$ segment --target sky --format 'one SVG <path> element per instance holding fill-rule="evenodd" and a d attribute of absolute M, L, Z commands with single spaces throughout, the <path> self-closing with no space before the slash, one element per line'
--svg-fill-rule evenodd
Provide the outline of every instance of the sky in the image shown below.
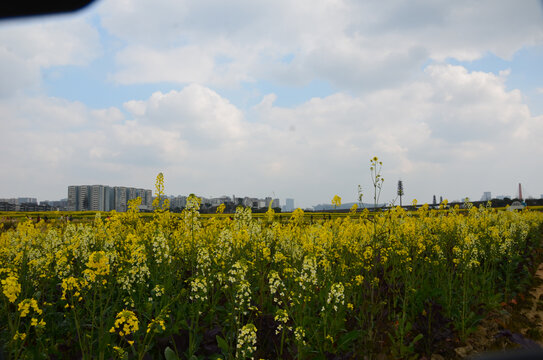
<path fill-rule="evenodd" d="M 486 190 L 495 195 L 517 196 L 518 183 L 522 183 L 524 195 L 539 198 L 543 192 L 543 14 L 542 1 L 442 1 L 276 0 L 188 1 L 98 0 L 83 11 L 73 14 L 0 21 L 0 198 L 35 197 L 40 201 L 66 198 L 68 185 L 97 184 L 154 189 L 156 174 L 164 173 L 166 194 L 175 195 L 277 197 L 294 198 L 297 208 L 330 202 L 336 193 L 345 202 L 357 201 L 358 184 L 362 187 L 364 202 L 374 202 L 369 160 L 376 155 L 382 163 L 383 188 L 380 202 L 395 201 L 398 180 L 404 181 L 404 202 L 431 203 L 433 195 L 452 201 L 466 197 L 478 201 Z"/>

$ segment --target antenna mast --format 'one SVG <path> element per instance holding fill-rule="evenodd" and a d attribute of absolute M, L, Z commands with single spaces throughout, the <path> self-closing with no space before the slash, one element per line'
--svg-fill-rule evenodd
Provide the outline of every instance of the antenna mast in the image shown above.
<path fill-rule="evenodd" d="M 402 197 L 404 194 L 403 186 L 403 182 L 400 180 L 398 181 L 397 194 L 400 198 L 400 207 L 402 207 Z"/>

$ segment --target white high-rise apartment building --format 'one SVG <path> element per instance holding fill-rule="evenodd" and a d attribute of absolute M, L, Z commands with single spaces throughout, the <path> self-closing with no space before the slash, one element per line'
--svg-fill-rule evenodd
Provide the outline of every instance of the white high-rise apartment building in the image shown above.
<path fill-rule="evenodd" d="M 81 185 L 83 186 L 79 186 L 78 206 L 77 211 L 81 211 L 90 210 L 89 198 L 90 196 L 90 186 L 86 185 Z"/>
<path fill-rule="evenodd" d="M 115 206 L 115 197 L 114 188 L 105 185 L 104 190 L 104 209 L 114 210 Z"/>
<path fill-rule="evenodd" d="M 73 185 L 68 187 L 68 201 L 67 210 L 70 211 L 78 211 L 78 207 L 79 187 L 77 186 L 73 186 Z"/>
<path fill-rule="evenodd" d="M 294 199 L 290 198 L 287 198 L 286 201 L 285 207 L 285 211 L 289 212 L 294 211 Z"/>
<path fill-rule="evenodd" d="M 119 212 L 125 212 L 127 209 L 127 202 L 141 196 L 143 208 L 151 209 L 152 205 L 152 190 L 124 187 L 112 187 L 104 185 L 81 185 L 77 186 L 73 185 L 68 187 L 68 211 L 85 211 L 89 210 L 96 211 L 108 211 L 115 210 Z"/>
<path fill-rule="evenodd" d="M 126 187 L 115 187 L 114 192 L 115 190 L 115 210 L 118 212 L 126 212 L 127 208 L 127 202 L 128 198 L 127 189 Z"/>
<path fill-rule="evenodd" d="M 481 196 L 481 201 L 490 201 L 492 197 L 491 196 L 491 192 L 484 192 L 482 198 Z"/>
<path fill-rule="evenodd" d="M 97 211 L 106 211 L 105 208 L 105 187 L 102 185 L 92 185 L 91 187 L 90 200 L 90 210 Z"/>

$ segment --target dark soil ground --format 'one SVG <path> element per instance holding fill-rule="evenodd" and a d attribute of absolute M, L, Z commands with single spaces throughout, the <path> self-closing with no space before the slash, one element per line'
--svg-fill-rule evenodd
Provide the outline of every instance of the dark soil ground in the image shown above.
<path fill-rule="evenodd" d="M 476 358 L 482 354 L 495 353 L 506 351 L 518 351 L 523 349 L 529 351 L 542 351 L 540 359 L 543 359 L 543 262 L 536 270 L 531 289 L 525 294 L 518 295 L 517 298 L 506 304 L 502 304 L 502 309 L 491 313 L 480 323 L 475 332 L 470 335 L 462 346 L 455 348 L 454 359 Z M 443 356 L 433 355 L 430 360 L 444 360 Z"/>

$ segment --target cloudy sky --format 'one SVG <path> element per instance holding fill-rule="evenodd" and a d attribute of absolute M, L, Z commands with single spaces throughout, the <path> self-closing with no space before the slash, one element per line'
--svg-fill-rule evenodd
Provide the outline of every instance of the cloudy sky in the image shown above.
<path fill-rule="evenodd" d="M 485 190 L 494 195 L 515 195 L 520 181 L 526 194 L 539 198 L 543 191 L 543 10 L 540 1 L 442 1 L 276 0 L 189 1 L 100 0 L 78 14 L 0 22 L 0 197 L 32 196 L 41 200 L 66 198 L 68 184 L 99 184 L 153 188 L 157 172 L 164 172 L 168 195 L 195 193 L 208 197 L 225 195 L 294 198 L 298 207 L 330 202 L 335 193 L 346 201 L 355 201 L 358 183 L 362 186 L 366 201 L 372 202 L 369 159 L 377 155 L 383 162 L 383 201 L 393 201 L 398 179 L 404 180 L 405 201 L 431 202 L 433 194 L 452 200 L 468 196 L 478 201 Z"/>

